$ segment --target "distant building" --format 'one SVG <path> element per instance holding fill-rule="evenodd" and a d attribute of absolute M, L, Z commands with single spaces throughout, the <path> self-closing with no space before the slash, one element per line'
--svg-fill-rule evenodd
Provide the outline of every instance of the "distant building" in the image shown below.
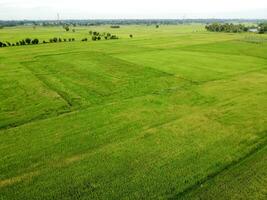
<path fill-rule="evenodd" d="M 248 33 L 249 32 L 257 33 L 258 31 L 258 29 L 256 28 L 252 28 L 248 29 Z"/>

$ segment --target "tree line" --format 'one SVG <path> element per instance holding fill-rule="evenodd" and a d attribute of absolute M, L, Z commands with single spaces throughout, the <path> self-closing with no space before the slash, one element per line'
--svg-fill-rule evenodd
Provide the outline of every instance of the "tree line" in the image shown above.
<path fill-rule="evenodd" d="M 247 32 L 251 30 L 252 29 L 261 34 L 266 33 L 267 31 L 267 23 L 261 23 L 257 26 L 246 26 L 242 24 L 224 23 L 213 23 L 205 26 L 206 30 L 213 32 L 223 32 L 234 33 Z"/>
<path fill-rule="evenodd" d="M 249 29 L 249 27 L 244 26 L 246 25 L 241 24 L 225 23 L 226 24 L 216 23 L 211 23 L 213 24 L 209 24 L 205 26 L 206 30 L 213 32 L 229 32 L 234 33 L 243 32 L 247 32 Z"/>
<path fill-rule="evenodd" d="M 38 38 L 33 39 L 29 38 L 25 38 L 27 39 L 24 39 L 14 43 L 8 42 L 1 42 L 0 40 L 0 48 L 3 47 L 17 46 L 30 45 L 36 45 L 41 43 Z M 112 33 L 101 33 L 94 31 L 89 31 L 89 33 L 91 36 L 91 40 L 94 41 L 101 40 L 103 37 L 105 40 L 109 40 L 120 39 L 115 35 L 110 34 Z M 75 38 L 64 38 L 52 37 L 54 38 L 50 38 L 48 41 L 44 40 L 41 42 L 44 44 L 49 43 L 68 42 L 74 42 L 75 40 Z M 82 42 L 90 40 L 88 38 L 84 38 L 80 40 L 82 41 Z"/>

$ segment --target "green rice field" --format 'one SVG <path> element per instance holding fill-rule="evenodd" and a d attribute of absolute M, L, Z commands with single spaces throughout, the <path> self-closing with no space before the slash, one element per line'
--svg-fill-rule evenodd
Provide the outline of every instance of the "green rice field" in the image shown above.
<path fill-rule="evenodd" d="M 163 25 L 156 29 L 155 26 L 128 25 L 115 30 L 108 26 L 76 27 L 76 32 L 67 32 L 61 27 L 15 27 L 0 29 L 0 41 L 14 42 L 27 38 L 37 38 L 41 41 L 55 37 L 68 38 L 75 38 L 75 42 L 63 42 L 0 48 L 0 200 L 64 200 L 147 199 L 219 200 L 240 199 L 267 200 L 267 35 L 260 35 L 253 33 L 212 33 L 205 30 L 203 25 L 191 25 Z M 109 32 L 118 36 L 118 40 L 91 41 L 89 31 Z M 89 38 L 89 42 L 80 42 L 85 37 Z"/>

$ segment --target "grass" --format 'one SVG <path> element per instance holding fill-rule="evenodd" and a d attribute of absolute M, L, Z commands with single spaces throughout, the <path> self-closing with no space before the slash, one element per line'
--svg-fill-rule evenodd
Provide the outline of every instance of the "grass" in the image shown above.
<path fill-rule="evenodd" d="M 75 37 L 77 42 L 67 43 L 58 43 L 4 48 L 0 50 L 0 199 L 217 199 L 266 199 L 266 170 L 267 114 L 267 43 L 248 42 L 247 38 L 255 37 L 250 33 L 234 34 L 205 32 L 202 25 L 180 25 L 178 26 L 162 26 L 158 29 L 152 26 L 123 26 L 119 29 L 111 29 L 107 26 L 91 27 L 78 27 L 75 33 L 67 33 L 61 28 L 52 27 L 35 29 L 22 27 L 0 29 L 0 40 L 18 40 L 28 37 L 37 37 L 42 40 L 47 40 L 52 37 Z M 89 30 L 113 32 L 121 38 L 115 41 L 79 42 L 88 35 Z M 133 34 L 134 38 L 130 39 L 128 34 Z"/>

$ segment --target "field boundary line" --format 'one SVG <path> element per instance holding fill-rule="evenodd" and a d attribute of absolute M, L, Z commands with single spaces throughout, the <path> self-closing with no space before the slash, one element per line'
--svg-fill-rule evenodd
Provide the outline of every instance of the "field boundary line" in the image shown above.
<path fill-rule="evenodd" d="M 167 198 L 170 200 L 180 199 L 187 194 L 195 190 L 200 187 L 202 185 L 215 178 L 224 172 L 229 170 L 240 164 L 241 164 L 249 158 L 266 147 L 267 143 L 267 130 L 263 130 L 265 131 L 259 132 L 265 134 L 264 136 L 259 139 L 258 143 L 255 143 L 256 146 L 253 148 L 246 154 L 245 155 L 234 160 L 232 162 L 225 166 L 220 170 L 219 170 L 207 175 L 207 176 L 202 179 L 198 181 L 194 184 L 186 188 L 182 191 L 172 196 L 173 195 L 168 195 L 172 197 Z"/>

